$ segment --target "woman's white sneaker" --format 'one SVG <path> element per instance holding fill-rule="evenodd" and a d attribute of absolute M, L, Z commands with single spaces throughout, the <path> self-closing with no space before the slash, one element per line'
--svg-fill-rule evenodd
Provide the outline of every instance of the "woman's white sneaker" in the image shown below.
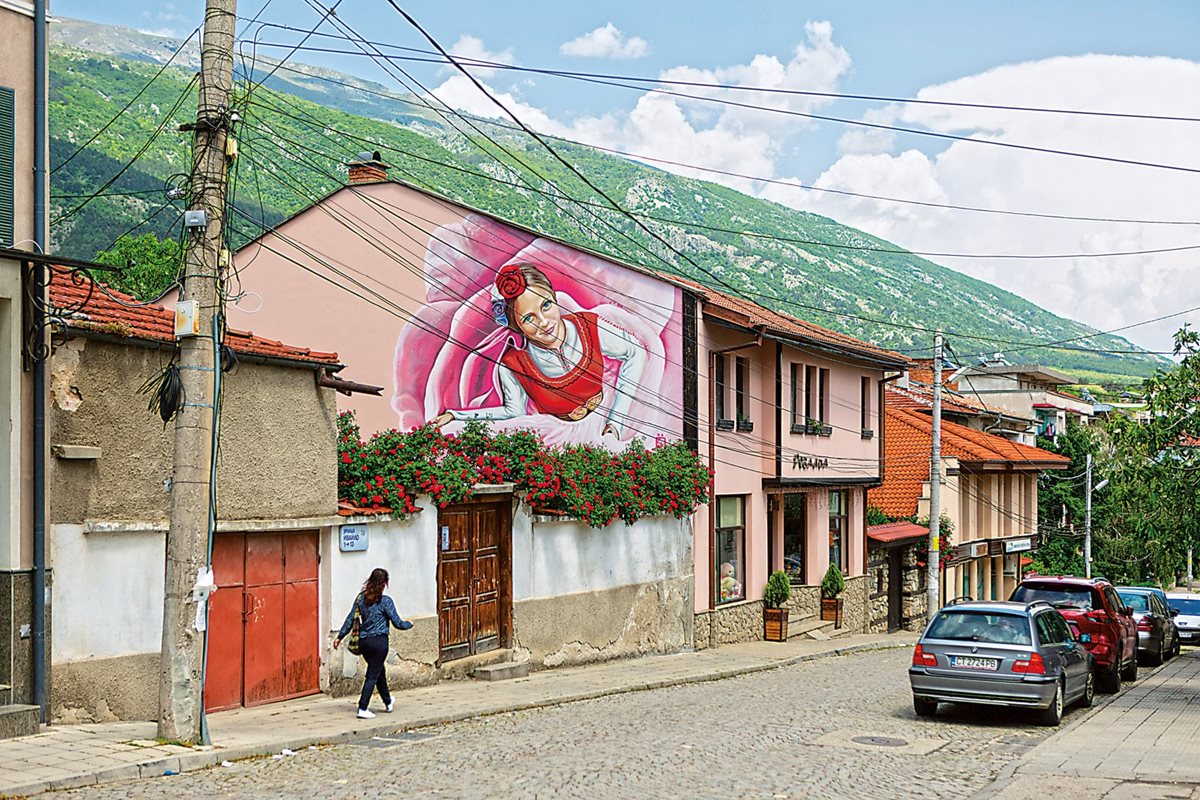
<path fill-rule="evenodd" d="M 394 700 L 388 702 L 385 707 L 385 711 L 389 713 L 393 712 L 394 708 Z"/>
<path fill-rule="evenodd" d="M 362 719 L 371 719 L 375 717 L 374 713 L 367 709 L 359 709 L 357 713 L 357 718 Z"/>

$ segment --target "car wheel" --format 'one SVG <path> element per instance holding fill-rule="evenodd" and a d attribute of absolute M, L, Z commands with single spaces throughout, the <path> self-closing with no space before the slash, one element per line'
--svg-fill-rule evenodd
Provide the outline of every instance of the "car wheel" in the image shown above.
<path fill-rule="evenodd" d="M 1164 652 L 1165 643 L 1160 640 L 1156 652 L 1148 653 L 1146 660 L 1148 666 L 1156 667 L 1162 664 L 1165 659 Z"/>
<path fill-rule="evenodd" d="M 1110 667 L 1103 672 L 1099 674 L 1099 678 L 1098 687 L 1101 692 L 1112 694 L 1119 692 L 1121 687 L 1121 674 L 1118 663 L 1115 659 Z"/>
<path fill-rule="evenodd" d="M 1181 651 L 1181 642 L 1178 636 L 1176 636 L 1174 644 L 1171 655 L 1172 658 L 1179 656 Z"/>
<path fill-rule="evenodd" d="M 1093 705 L 1095 693 L 1095 679 L 1093 671 L 1089 670 L 1086 675 L 1084 692 L 1079 700 L 1079 706 L 1083 708 L 1088 708 Z"/>
<path fill-rule="evenodd" d="M 1062 680 L 1056 684 L 1056 689 L 1054 697 L 1049 706 L 1039 713 L 1039 723 L 1044 726 L 1058 726 L 1061 722 L 1064 709 L 1064 692 Z"/>
<path fill-rule="evenodd" d="M 1127 682 L 1132 682 L 1137 680 L 1138 674 L 1138 667 L 1136 655 L 1126 666 L 1121 672 L 1120 677 Z"/>
<path fill-rule="evenodd" d="M 922 697 L 914 696 L 913 701 L 914 711 L 918 717 L 932 717 L 936 714 L 938 703 L 937 701 Z"/>

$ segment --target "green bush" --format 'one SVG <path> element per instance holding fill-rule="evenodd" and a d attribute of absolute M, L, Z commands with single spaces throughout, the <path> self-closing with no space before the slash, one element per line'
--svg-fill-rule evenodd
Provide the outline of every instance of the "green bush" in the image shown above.
<path fill-rule="evenodd" d="M 770 575 L 764 589 L 764 603 L 769 608 L 780 608 L 789 600 L 791 593 L 791 584 L 788 575 L 783 571 L 776 571 Z"/>
<path fill-rule="evenodd" d="M 845 588 L 845 582 L 841 571 L 836 564 L 831 563 L 822 580 L 820 586 L 821 596 L 825 599 L 832 599 L 837 597 Z"/>

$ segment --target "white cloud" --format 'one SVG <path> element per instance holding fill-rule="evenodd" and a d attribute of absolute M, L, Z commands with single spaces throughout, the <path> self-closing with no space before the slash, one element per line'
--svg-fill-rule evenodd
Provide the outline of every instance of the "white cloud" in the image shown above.
<path fill-rule="evenodd" d="M 139 28 L 138 32 L 148 35 L 172 38 L 180 38 L 180 33 L 169 27 L 160 27 L 162 28 L 152 29 Z"/>
<path fill-rule="evenodd" d="M 467 61 L 464 65 L 477 77 L 493 77 L 498 69 L 470 64 L 471 61 L 496 63 L 508 65 L 515 63 L 513 51 L 509 49 L 497 52 L 489 51 L 481 38 L 469 35 L 462 35 L 450 49 L 450 53 Z M 451 66 L 448 70 L 454 70 Z"/>
<path fill-rule="evenodd" d="M 632 59 L 640 58 L 649 54 L 650 48 L 646 40 L 636 36 L 628 38 L 610 22 L 561 45 L 559 49 L 562 55 L 593 58 Z"/>
<path fill-rule="evenodd" d="M 890 156 L 891 142 L 880 143 L 872 155 L 868 136 L 841 148 L 845 153 L 816 180 L 816 186 L 943 203 L 1081 216 L 1195 221 L 1195 175 L 957 141 L 932 157 L 912 149 Z M 828 215 L 915 250 L 980 253 L 1096 253 L 1200 244 L 1200 226 L 1174 226 L 1047 220 L 932 209 L 880 201 L 773 189 L 776 199 Z M 918 99 L 1200 116 L 1200 63 L 1176 59 L 1084 55 L 1005 66 L 920 91 Z M 1194 279 L 1198 251 L 1105 259 L 1074 258 L 1049 261 L 934 259 L 1018 294 L 1054 312 L 1107 330 L 1200 304 L 1200 283 Z M 883 111 L 908 126 L 986 139 L 1200 168 L 1190 124 L 906 104 Z M 1122 335 L 1150 349 L 1169 349 L 1170 336 L 1186 316 L 1130 330 Z"/>

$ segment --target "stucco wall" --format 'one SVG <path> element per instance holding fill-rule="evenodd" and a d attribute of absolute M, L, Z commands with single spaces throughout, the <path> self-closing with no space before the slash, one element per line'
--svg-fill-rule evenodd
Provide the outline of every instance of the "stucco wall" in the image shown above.
<path fill-rule="evenodd" d="M 532 668 L 553 667 L 655 653 L 677 652 L 692 645 L 690 523 L 671 518 L 650 518 L 631 526 L 620 523 L 596 530 L 576 521 L 535 519 L 520 505 L 513 514 L 513 659 L 529 661 Z M 399 687 L 428 684 L 460 673 L 455 661 L 438 667 L 437 587 L 437 509 L 430 507 L 406 520 L 369 523 L 369 543 L 367 552 L 339 553 L 337 529 L 329 529 L 324 537 L 322 571 L 322 626 L 331 642 L 368 572 L 378 565 L 390 570 L 389 590 L 402 616 L 415 623 L 412 631 L 391 633 L 393 651 L 388 662 L 388 681 Z M 336 694 L 358 692 L 363 666 L 360 659 L 326 649 L 323 687 Z"/>
<path fill-rule="evenodd" d="M 147 396 L 138 392 L 140 385 L 166 367 L 169 352 L 130 344 L 75 338 L 56 350 L 51 362 L 50 442 L 101 447 L 100 459 L 51 461 L 51 522 L 78 523 L 88 520 L 163 521 L 169 514 L 169 496 L 163 484 L 171 475 L 173 451 L 173 424 L 164 427 L 157 415 L 147 409 Z M 336 512 L 336 413 L 332 390 L 316 388 L 312 371 L 243 362 L 225 376 L 218 469 L 218 512 L 222 519 L 297 518 L 330 515 Z"/>

